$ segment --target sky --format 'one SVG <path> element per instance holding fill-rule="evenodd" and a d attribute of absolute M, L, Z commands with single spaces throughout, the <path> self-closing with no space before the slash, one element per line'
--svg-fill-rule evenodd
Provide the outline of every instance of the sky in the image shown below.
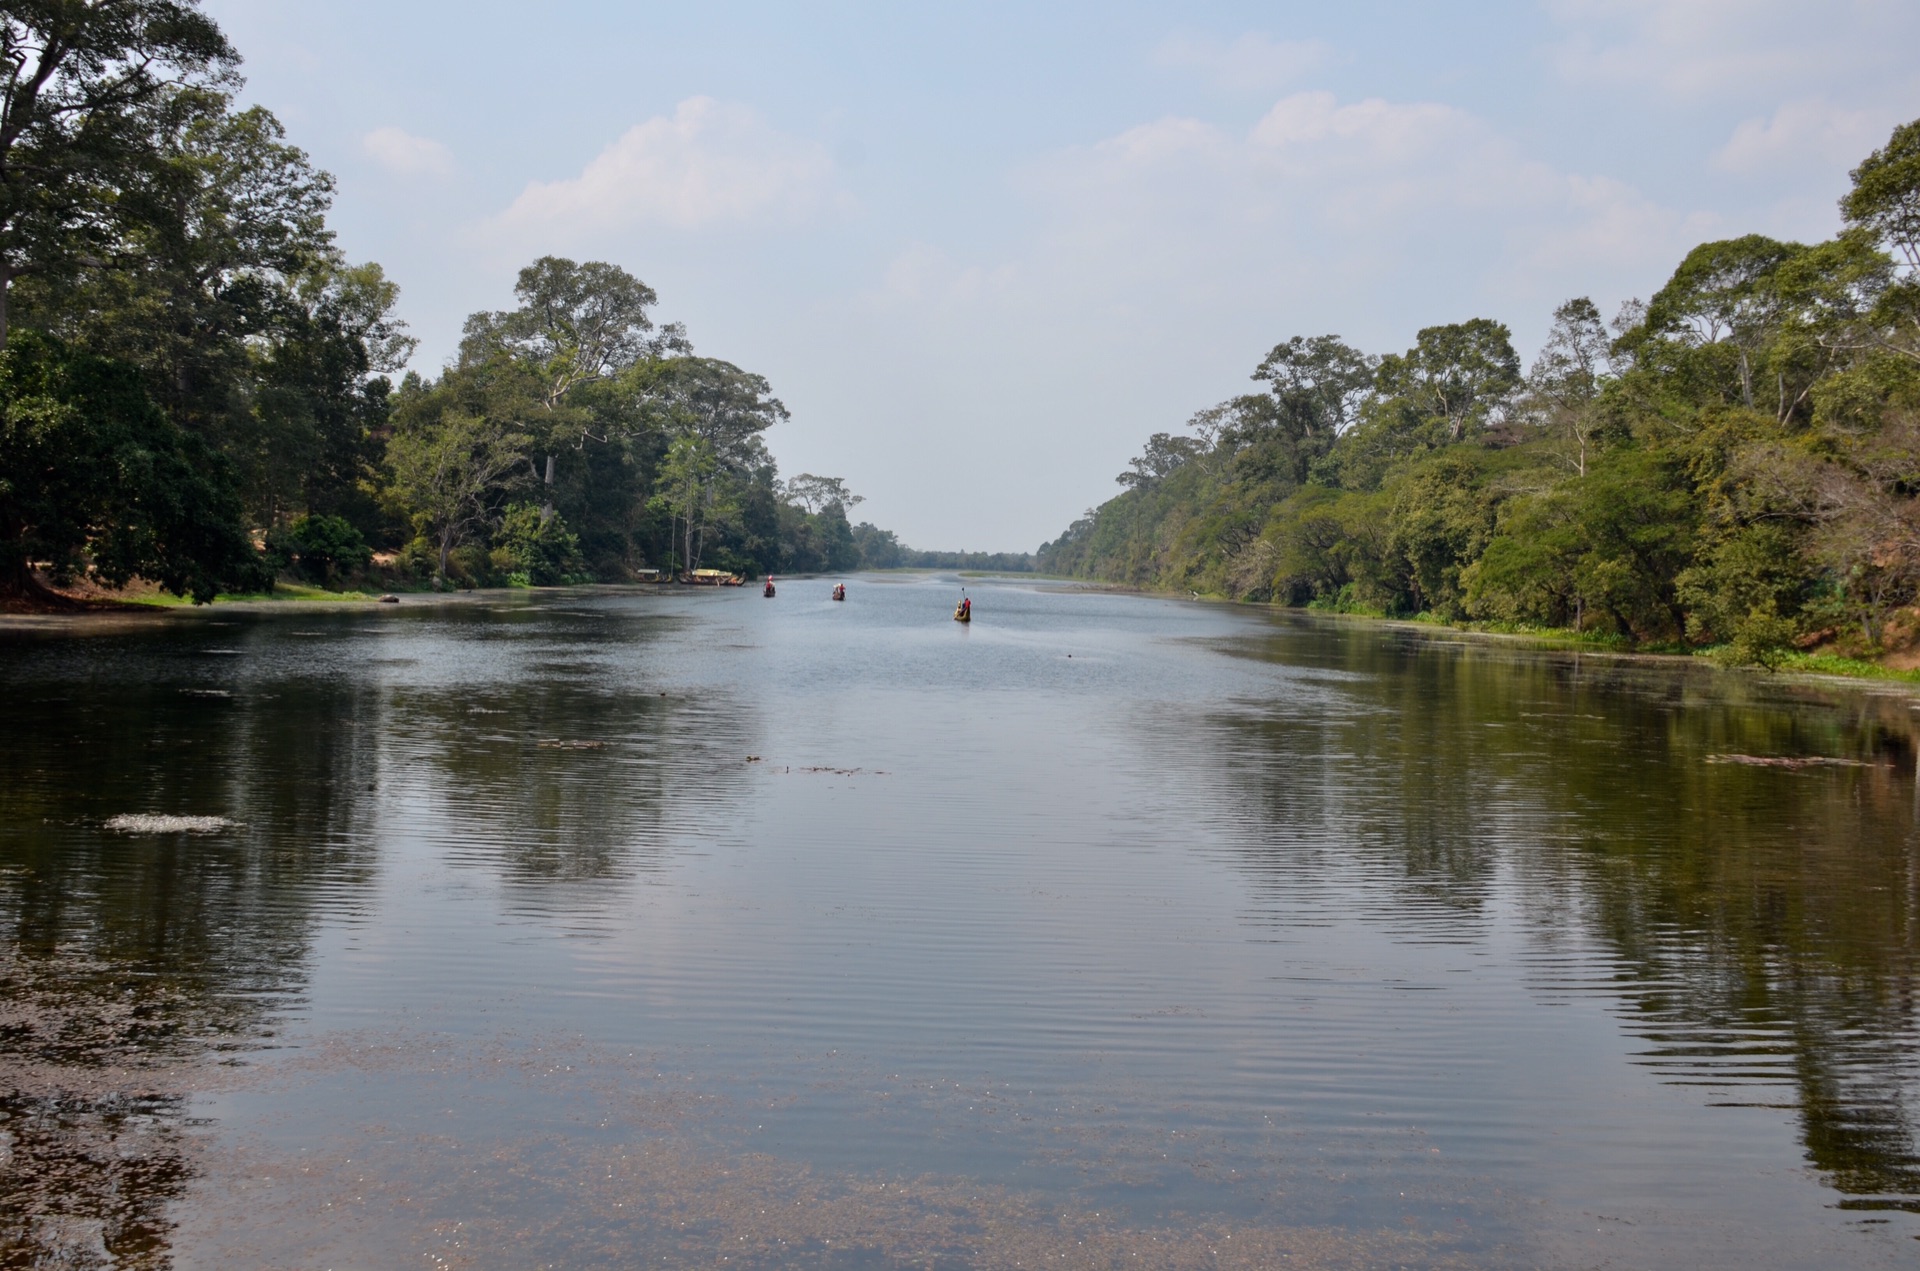
<path fill-rule="evenodd" d="M 1553 0 L 1480 4 L 1288 3 L 793 3 L 435 0 L 204 0 L 244 56 L 248 101 L 267 106 L 338 185 L 333 224 L 350 259 L 378 261 L 399 285 L 423 375 L 449 360 L 468 312 L 509 307 L 517 269 L 545 253 L 618 263 L 658 291 L 657 319 L 685 323 L 696 350 L 766 375 L 792 415 L 767 435 L 782 472 L 841 476 L 866 501 L 854 511 L 922 549 L 1030 550 L 1118 491 L 1113 479 L 1145 439 L 1242 390 L 1266 350 L 1291 336 L 1336 333 L 1368 352 L 1404 351 L 1421 327 L 1482 316 L 1505 321 L 1530 359 L 1558 303 L 1588 294 L 1607 312 L 1657 289 L 1693 244 L 1750 232 L 1811 241 L 1834 234 L 1849 170 L 1920 110 L 1920 5 L 1908 0 Z"/>

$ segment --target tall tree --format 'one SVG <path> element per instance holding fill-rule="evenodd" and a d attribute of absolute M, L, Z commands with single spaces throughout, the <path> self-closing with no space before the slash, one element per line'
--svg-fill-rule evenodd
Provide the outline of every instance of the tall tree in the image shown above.
<path fill-rule="evenodd" d="M 1495 410 L 1504 405 L 1521 382 L 1520 362 L 1505 323 L 1477 317 L 1466 322 L 1429 327 L 1417 332 L 1415 347 L 1403 355 L 1389 355 L 1380 361 L 1376 375 L 1376 390 L 1383 398 L 1397 400 L 1403 412 L 1439 424 L 1447 441 L 1458 442 L 1485 425 Z"/>
<path fill-rule="evenodd" d="M 1534 408 L 1548 427 L 1566 436 L 1573 447 L 1576 473 L 1584 477 L 1598 422 L 1597 402 L 1609 369 L 1610 336 L 1596 305 L 1589 297 L 1577 297 L 1556 308 L 1552 326 L 1526 381 Z"/>
<path fill-rule="evenodd" d="M 536 444 L 544 461 L 537 473 L 544 488 L 543 516 L 552 516 L 558 453 L 606 438 L 587 409 L 566 409 L 579 388 L 615 377 L 644 360 L 691 350 L 679 323 L 656 329 L 648 313 L 658 300 L 654 290 L 618 266 L 598 261 L 579 262 L 545 255 L 520 271 L 514 290 L 520 306 L 515 310 L 475 313 L 466 324 L 461 356 L 464 363 L 507 357 L 528 369 L 539 383 L 544 416 L 535 422 Z"/>
<path fill-rule="evenodd" d="M 238 57 L 214 22 L 191 0 L 17 0 L 0 11 L 0 348 L 9 336 L 8 300 L 14 280 L 100 262 L 114 255 L 130 203 L 119 196 L 139 189 L 155 171 L 153 137 L 179 92 L 236 84 Z"/>
<path fill-rule="evenodd" d="M 33 577 L 36 564 L 47 564 L 56 583 L 83 576 L 113 588 L 139 576 L 177 594 L 209 602 L 217 592 L 251 581 L 257 558 L 240 525 L 240 510 L 222 461 L 198 438 L 173 424 L 146 394 L 137 370 L 27 331 L 0 352 L 0 596 L 51 599 Z"/>
<path fill-rule="evenodd" d="M 1884 345 L 1909 360 L 1920 361 L 1920 119 L 1897 127 L 1884 147 L 1876 151 L 1852 172 L 1853 188 L 1841 201 L 1841 211 L 1849 224 L 1869 234 L 1893 253 L 1900 276 L 1885 292 L 1876 310 L 1886 335 Z"/>
<path fill-rule="evenodd" d="M 1357 420 L 1359 405 L 1374 384 L 1377 361 L 1345 344 L 1336 334 L 1308 338 L 1296 336 L 1272 349 L 1251 376 L 1266 383 L 1291 431 L 1302 437 L 1331 439 L 1346 431 Z"/>
<path fill-rule="evenodd" d="M 1722 347 L 1732 351 L 1737 401 L 1749 408 L 1754 407 L 1756 371 L 1769 341 L 1775 337 L 1789 312 L 1790 300 L 1779 285 L 1779 269 L 1807 250 L 1802 244 L 1778 241 L 1758 234 L 1702 244 L 1687 254 L 1671 278 L 1649 302 L 1644 325 L 1649 335 L 1674 339 L 1688 348 Z"/>
<path fill-rule="evenodd" d="M 645 395 L 651 421 L 671 442 L 658 481 L 662 503 L 680 523 L 683 566 L 689 568 L 703 555 L 706 531 L 715 522 L 731 516 L 756 472 L 772 467 L 760 434 L 788 415 L 764 378 L 720 360 L 687 356 L 662 359 L 640 365 L 628 379 L 633 391 Z"/>
<path fill-rule="evenodd" d="M 816 515 L 833 505 L 838 505 L 845 511 L 865 501 L 864 497 L 851 493 L 843 478 L 817 476 L 809 473 L 801 473 L 786 482 L 784 487 L 787 498 L 803 507 L 811 515 Z"/>
<path fill-rule="evenodd" d="M 410 381 L 403 388 L 395 431 L 386 448 L 396 497 L 411 511 L 419 533 L 430 536 L 437 550 L 436 586 L 445 583 L 452 551 L 486 523 L 511 476 L 524 462 L 530 437 L 516 430 L 510 418 L 467 410 L 453 389 L 444 385 L 429 389 Z"/>

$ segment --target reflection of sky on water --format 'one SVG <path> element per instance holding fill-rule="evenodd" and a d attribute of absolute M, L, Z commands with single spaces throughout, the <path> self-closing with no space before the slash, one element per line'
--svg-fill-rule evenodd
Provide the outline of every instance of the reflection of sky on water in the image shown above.
<path fill-rule="evenodd" d="M 968 1210 L 955 1228 L 1060 1233 L 1069 1211 L 1098 1213 L 1078 1235 L 1124 1250 L 1209 1220 L 1318 1240 L 1322 1261 L 1577 1263 L 1595 1258 L 1791 1266 L 1815 1257 L 1891 1260 L 1914 1219 L 1833 1207 L 1913 1199 L 1913 791 L 1901 705 L 1569 655 L 1540 655 L 1221 607 L 970 582 L 979 620 L 952 625 L 950 583 L 857 579 L 844 606 L 799 580 L 769 604 L 750 592 L 561 595 L 370 614 L 285 614 L 0 650 L 17 680 L 61 704 L 7 744 L 35 776 L 8 791 L 0 913 L 20 950 L 77 944 L 128 974 L 172 976 L 187 1056 L 277 1034 L 233 1079 L 171 1078 L 215 1119 L 177 1244 L 192 1264 L 272 1238 L 331 1257 L 320 1198 L 360 1165 L 422 1198 L 368 1201 L 354 1238 L 375 1261 L 456 1223 L 506 1223 L 512 1179 L 552 1197 L 519 1253 L 580 1261 L 591 1240 L 661 1242 L 669 1212 L 734 1230 L 693 1178 L 772 1161 L 737 1203 L 825 1205 L 885 1259 L 908 1254 L 903 1214 Z M 604 1152 L 610 1180 L 633 1143 L 680 1154 L 628 1179 L 655 1199 L 585 1202 L 568 1231 L 568 1181 Z M 245 826 L 228 836 L 133 845 L 98 828 L 124 810 L 227 815 Z M 1723 753 L 1854 755 L 1867 768 L 1790 771 L 1708 765 Z M 826 1194 L 878 1179 L 921 1179 L 915 1196 L 843 1213 Z M 244 1190 L 236 1143 L 290 1169 L 272 1204 Z M 799 1255 L 760 1232 L 746 1248 L 772 1264 Z M 967 1203 L 968 1183 L 1012 1190 Z"/>

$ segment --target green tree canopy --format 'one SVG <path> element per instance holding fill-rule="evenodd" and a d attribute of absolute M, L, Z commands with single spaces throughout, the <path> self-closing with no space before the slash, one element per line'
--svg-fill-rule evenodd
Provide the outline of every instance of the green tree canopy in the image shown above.
<path fill-rule="evenodd" d="M 114 255 L 137 216 L 153 206 L 138 196 L 160 173 L 154 136 L 173 125 L 181 96 L 234 83 L 238 58 L 216 25 L 190 0 L 23 0 L 0 11 L 0 347 L 9 335 L 8 295 L 15 279 L 93 264 Z"/>
<path fill-rule="evenodd" d="M 0 591 L 15 596 L 40 592 L 31 570 L 44 564 L 58 583 L 81 575 L 111 588 L 140 577 L 199 602 L 254 579 L 258 558 L 240 526 L 240 510 L 221 459 L 196 437 L 178 427 L 150 400 L 135 369 L 28 332 L 17 334 L 0 356 Z"/>

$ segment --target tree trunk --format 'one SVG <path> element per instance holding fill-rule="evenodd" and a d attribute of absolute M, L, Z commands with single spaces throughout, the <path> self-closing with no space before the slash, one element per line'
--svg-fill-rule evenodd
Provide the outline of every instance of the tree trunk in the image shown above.
<path fill-rule="evenodd" d="M 541 511 L 541 523 L 543 527 L 552 519 L 555 513 L 554 495 L 555 479 L 555 456 L 550 452 L 546 457 L 544 475 L 544 499 Z"/>
<path fill-rule="evenodd" d="M 0 351 L 4 351 L 7 345 L 9 333 L 9 301 L 12 276 L 11 271 L 0 271 Z"/>
<path fill-rule="evenodd" d="M 443 531 L 440 537 L 440 546 L 438 572 L 434 581 L 436 590 L 443 589 L 446 583 L 448 567 L 453 537 L 451 531 Z"/>

